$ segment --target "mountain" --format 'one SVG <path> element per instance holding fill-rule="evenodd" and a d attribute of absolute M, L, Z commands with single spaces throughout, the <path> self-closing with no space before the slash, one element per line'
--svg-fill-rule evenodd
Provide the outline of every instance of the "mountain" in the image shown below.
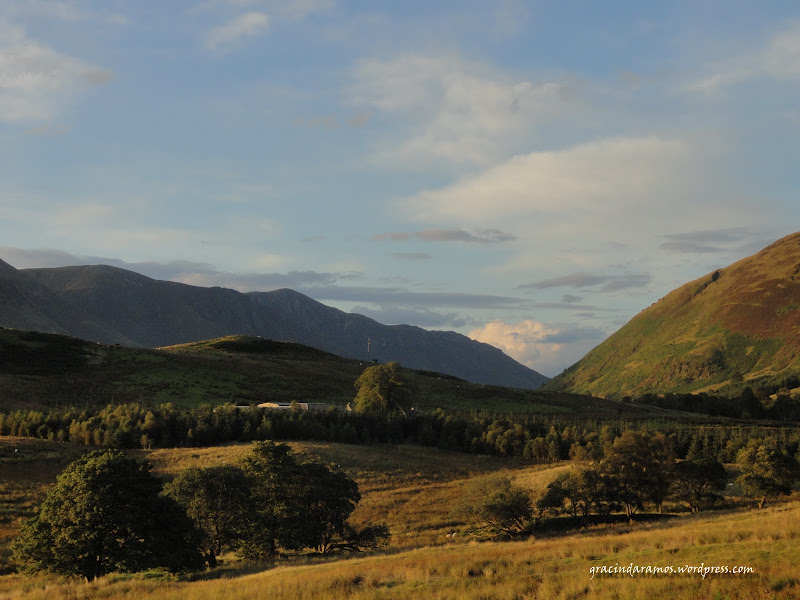
<path fill-rule="evenodd" d="M 0 325 L 7 327 L 65 333 L 67 330 L 65 326 L 75 315 L 71 306 L 63 304 L 53 292 L 0 259 Z"/>
<path fill-rule="evenodd" d="M 602 396 L 634 396 L 646 393 L 715 391 L 722 393 L 736 393 L 746 386 L 797 387 L 800 374 L 800 233 L 795 233 L 778 241 L 756 254 L 680 287 L 643 311 L 577 363 L 549 382 L 545 389 L 565 390 Z"/>
<path fill-rule="evenodd" d="M 293 290 L 244 293 L 217 287 L 207 288 L 153 279 L 131 271 L 104 265 L 18 270 L 3 262 L 0 266 L 0 326 L 63 333 L 98 342 L 133 346 L 160 347 L 231 335 L 250 335 L 304 344 L 348 358 L 396 361 L 409 368 L 443 373 L 473 382 L 529 389 L 539 388 L 548 378 L 514 361 L 497 348 L 454 332 L 430 331 L 407 325 L 386 326 L 366 317 L 329 307 Z"/>

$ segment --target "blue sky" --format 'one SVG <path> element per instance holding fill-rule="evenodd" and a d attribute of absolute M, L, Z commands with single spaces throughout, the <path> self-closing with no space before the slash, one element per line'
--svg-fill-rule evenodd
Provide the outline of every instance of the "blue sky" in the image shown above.
<path fill-rule="evenodd" d="M 799 228 L 797 157 L 800 151 L 800 11 L 795 2 L 491 2 L 349 2 L 337 0 L 209 0 L 205 1 L 3 0 L 0 17 L 0 258 L 19 268 L 104 262 L 159 278 L 250 291 L 291 287 L 342 310 L 360 312 L 387 324 L 408 323 L 431 329 L 452 329 L 497 346 L 524 364 L 552 377 L 643 309 L 678 285 L 744 257 Z"/>

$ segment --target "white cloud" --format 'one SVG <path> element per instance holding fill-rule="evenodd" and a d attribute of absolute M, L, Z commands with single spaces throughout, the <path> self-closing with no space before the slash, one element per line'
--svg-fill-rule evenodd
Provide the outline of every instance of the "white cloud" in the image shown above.
<path fill-rule="evenodd" d="M 250 8 L 260 8 L 274 14 L 294 20 L 302 20 L 310 16 L 327 12 L 335 6 L 334 0 L 207 0 L 198 6 L 198 8 L 214 10 L 220 8 L 233 8 L 239 10 Z"/>
<path fill-rule="evenodd" d="M 760 77 L 767 77 L 779 80 L 793 80 L 800 77 L 800 23 L 795 23 L 774 35 L 766 44 L 759 48 L 755 48 L 710 65 L 705 69 L 709 72 L 689 84 L 688 89 L 711 95 L 715 94 L 726 88 Z"/>
<path fill-rule="evenodd" d="M 235 43 L 244 38 L 256 36 L 265 32 L 269 25 L 269 17 L 265 13 L 252 11 L 240 15 L 234 18 L 224 25 L 211 30 L 207 36 L 206 41 L 206 46 L 212 50 L 217 50 Z"/>
<path fill-rule="evenodd" d="M 8 123 L 47 121 L 57 117 L 86 88 L 107 83 L 112 75 L 111 71 L 102 69 L 78 59 L 57 52 L 28 38 L 23 28 L 0 21 L 0 121 Z"/>
<path fill-rule="evenodd" d="M 355 69 L 353 86 L 350 90 L 351 102 L 358 106 L 385 113 L 401 120 L 403 140 L 387 140 L 381 157 L 389 163 L 428 167 L 431 160 L 458 165 L 486 165 L 506 156 L 510 148 L 552 117 L 566 113 L 577 105 L 573 86 L 567 83 L 526 81 L 505 75 L 488 66 L 456 57 L 431 57 L 414 54 L 407 54 L 390 60 L 370 59 L 360 61 Z"/>
<path fill-rule="evenodd" d="M 441 187 L 428 189 L 395 202 L 396 214 L 428 225 L 457 224 L 465 230 L 495 228 L 517 238 L 502 262 L 491 269 L 502 278 L 515 273 L 519 285 L 548 279 L 572 272 L 598 273 L 622 281 L 632 273 L 653 272 L 652 284 L 636 287 L 635 293 L 674 288 L 671 268 L 695 259 L 684 254 L 667 256 L 659 247 L 665 234 L 693 230 L 700 222 L 718 229 L 757 228 L 769 225 L 775 206 L 765 197 L 756 204 L 736 187 L 736 180 L 725 172 L 723 147 L 713 139 L 670 139 L 652 136 L 604 139 L 559 150 L 527 153 Z M 547 290 L 529 290 L 533 295 L 547 294 Z M 721 261 L 726 257 L 720 254 L 714 257 Z"/>
<path fill-rule="evenodd" d="M 558 215 L 572 217 L 571 225 L 602 215 L 603 219 L 596 226 L 627 213 L 657 210 L 674 213 L 674 201 L 698 184 L 697 149 L 684 141 L 648 137 L 644 138 L 617 138 L 587 143 L 560 151 L 534 152 L 514 157 L 506 162 L 442 188 L 422 192 L 404 201 L 402 206 L 423 221 L 449 219 L 478 223 L 509 221 L 522 217 L 541 219 Z M 667 196 L 674 199 L 668 206 L 659 205 Z"/>
<path fill-rule="evenodd" d="M 604 335 L 597 330 L 577 330 L 569 331 L 565 328 L 528 319 L 518 323 L 506 323 L 499 320 L 491 321 L 481 328 L 470 331 L 468 337 L 497 347 L 519 362 L 545 375 L 552 376 L 569 364 L 573 364 L 591 348 L 602 340 Z"/>

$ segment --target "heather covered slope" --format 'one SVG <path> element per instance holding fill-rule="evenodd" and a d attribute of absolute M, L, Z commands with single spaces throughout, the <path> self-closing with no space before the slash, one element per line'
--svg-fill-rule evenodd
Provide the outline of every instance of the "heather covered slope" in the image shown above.
<path fill-rule="evenodd" d="M 639 395 L 645 393 L 715 391 L 734 394 L 746 386 L 777 385 L 797 387 L 800 374 L 800 233 L 795 233 L 780 240 L 754 255 L 682 286 L 640 313 L 621 329 L 548 384 L 548 389 L 587 393 L 604 396 Z"/>

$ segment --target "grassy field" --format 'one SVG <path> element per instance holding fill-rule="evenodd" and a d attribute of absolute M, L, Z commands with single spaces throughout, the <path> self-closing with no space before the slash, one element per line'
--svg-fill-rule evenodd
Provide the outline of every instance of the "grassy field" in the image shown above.
<path fill-rule="evenodd" d="M 0 598 L 73 600 L 102 598 L 147 600 L 268 598 L 292 600 L 407 598 L 467 599 L 552 599 L 605 598 L 785 599 L 800 597 L 800 501 L 787 502 L 761 511 L 732 511 L 680 516 L 664 520 L 588 527 L 568 534 L 540 533 L 524 541 L 478 542 L 469 535 L 471 526 L 452 510 L 462 500 L 469 483 L 500 471 L 527 488 L 540 489 L 568 464 L 532 465 L 521 460 L 456 453 L 415 446 L 357 446 L 317 443 L 291 443 L 299 457 L 337 465 L 357 480 L 364 498 L 353 517 L 356 522 L 387 522 L 393 535 L 390 547 L 377 555 L 358 557 L 296 557 L 275 565 L 240 562 L 230 555 L 218 570 L 193 575 L 188 580 L 157 572 L 106 577 L 89 585 L 46 577 L 28 578 L 9 572 L 6 551 L 10 539 L 63 467 L 85 450 L 68 444 L 16 438 L 0 438 L 0 540 L 0 554 L 5 574 L 0 577 Z M 156 474 L 168 480 L 187 467 L 238 462 L 250 450 L 247 444 L 215 447 L 132 451 L 130 455 L 150 461 Z M 640 575 L 591 573 L 590 568 L 625 566 L 632 564 L 642 567 L 745 566 L 754 570 L 747 574 L 674 574 Z"/>
<path fill-rule="evenodd" d="M 796 502 L 758 512 L 682 519 L 678 525 L 633 528 L 629 526 L 585 531 L 568 537 L 518 542 L 457 544 L 441 547 L 427 547 L 368 557 L 300 565 L 282 566 L 251 574 L 221 571 L 220 578 L 190 582 L 150 579 L 142 575 L 130 578 L 108 577 L 91 584 L 61 582 L 44 578 L 31 580 L 9 575 L 0 579 L 0 597 L 36 600 L 121 599 L 186 600 L 271 598 L 275 600 L 408 599 L 509 600 L 536 599 L 561 600 L 583 598 L 612 599 L 788 599 L 800 597 L 797 563 L 800 558 L 800 503 Z M 665 574 L 659 575 L 591 574 L 591 567 L 632 565 L 680 568 L 684 566 L 745 567 L 753 570 L 747 574 Z"/>

